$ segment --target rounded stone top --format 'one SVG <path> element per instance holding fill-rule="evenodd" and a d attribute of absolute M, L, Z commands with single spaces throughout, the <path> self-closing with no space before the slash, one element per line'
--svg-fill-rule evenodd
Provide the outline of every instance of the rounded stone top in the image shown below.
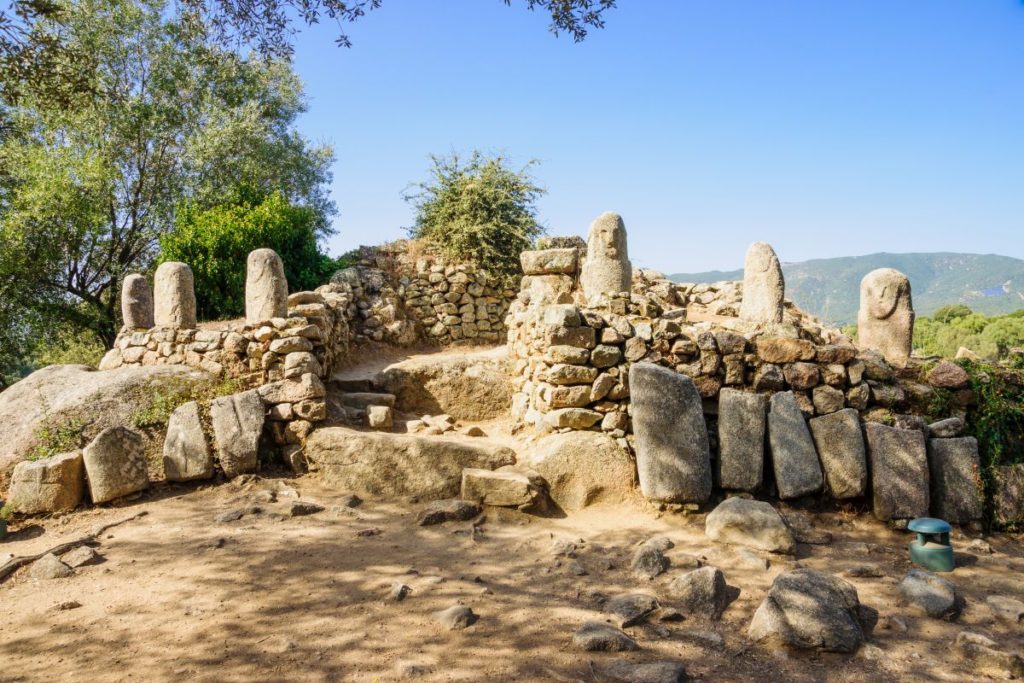
<path fill-rule="evenodd" d="M 947 522 L 937 518 L 924 517 L 922 518 L 917 518 L 909 522 L 907 528 L 911 531 L 918 533 L 932 534 L 947 533 L 951 532 L 951 525 Z"/>
<path fill-rule="evenodd" d="M 751 270 L 755 272 L 766 272 L 773 267 L 778 260 L 775 252 L 771 245 L 766 242 L 759 241 L 751 244 L 747 250 L 745 262 L 745 270 Z"/>
<path fill-rule="evenodd" d="M 886 319 L 896 310 L 901 298 L 910 296 L 910 282 L 906 275 L 892 268 L 881 268 L 872 271 L 865 275 L 860 284 L 862 302 L 866 307 L 867 312 L 876 319 Z"/>

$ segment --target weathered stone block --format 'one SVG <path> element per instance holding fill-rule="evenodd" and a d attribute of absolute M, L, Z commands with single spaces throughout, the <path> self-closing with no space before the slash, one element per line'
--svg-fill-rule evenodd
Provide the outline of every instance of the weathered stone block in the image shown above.
<path fill-rule="evenodd" d="M 525 275 L 574 274 L 577 267 L 578 253 L 576 248 L 555 248 L 550 249 L 527 251 L 521 252 L 520 257 L 521 265 Z"/>
<path fill-rule="evenodd" d="M 883 521 L 914 518 L 927 516 L 929 512 L 929 473 L 924 434 L 920 431 L 898 429 L 874 422 L 867 422 L 864 429 L 870 461 L 873 496 L 873 510 L 876 517 Z"/>
<path fill-rule="evenodd" d="M 764 447 L 768 399 L 765 395 L 743 392 L 732 389 L 722 389 L 719 395 L 718 418 L 719 464 L 719 484 L 722 488 L 751 491 L 759 489 L 762 485 L 764 461 Z"/>
<path fill-rule="evenodd" d="M 123 427 L 111 427 L 102 431 L 83 451 L 83 459 L 91 497 L 93 503 L 102 503 L 140 491 L 148 487 L 149 481 L 143 440 L 140 434 Z"/>
<path fill-rule="evenodd" d="M 229 396 L 218 398 L 213 401 L 210 408 L 217 459 L 226 476 L 233 477 L 243 473 L 255 471 L 258 460 L 258 449 L 265 418 L 265 407 L 256 389 Z"/>
<path fill-rule="evenodd" d="M 165 478 L 169 481 L 185 481 L 209 478 L 213 473 L 213 457 L 204 433 L 198 403 L 193 401 L 184 404 L 175 409 L 169 418 L 163 449 L 163 459 Z"/>
<path fill-rule="evenodd" d="M 84 491 L 84 473 L 82 452 L 76 451 L 33 461 L 23 461 L 17 464 L 14 469 L 7 497 L 9 502 L 15 510 L 23 514 L 38 514 L 73 510 L 80 504 Z"/>
<path fill-rule="evenodd" d="M 774 473 L 780 499 L 794 498 L 821 490 L 823 477 L 814 444 L 800 408 L 792 392 L 782 392 L 771 396 L 768 420 L 769 439 Z"/>
<path fill-rule="evenodd" d="M 810 420 L 809 425 L 824 472 L 827 489 L 832 497 L 842 499 L 862 496 L 865 492 L 867 481 L 867 467 L 864 442 L 857 410 L 845 409 Z"/>
<path fill-rule="evenodd" d="M 927 443 L 928 465 L 931 481 L 931 509 L 934 516 L 954 524 L 964 524 L 981 519 L 983 515 L 983 493 L 979 467 L 978 443 L 974 437 L 929 439 Z"/>

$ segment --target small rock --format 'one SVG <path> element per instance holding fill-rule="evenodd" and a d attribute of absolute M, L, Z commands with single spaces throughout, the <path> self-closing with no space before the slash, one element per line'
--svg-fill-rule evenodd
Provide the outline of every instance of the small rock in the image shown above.
<path fill-rule="evenodd" d="M 882 630 L 886 630 L 904 633 L 908 631 L 908 626 L 904 618 L 895 615 L 891 615 L 879 619 L 878 628 Z"/>
<path fill-rule="evenodd" d="M 362 504 L 363 500 L 358 496 L 354 494 L 349 494 L 342 497 L 339 502 L 341 506 L 349 508 L 353 508 L 357 507 Z"/>
<path fill-rule="evenodd" d="M 383 532 L 378 528 L 367 528 L 356 531 L 356 537 L 368 537 L 380 535 Z"/>
<path fill-rule="evenodd" d="M 430 666 L 417 662 L 405 662 L 401 661 L 396 663 L 395 670 L 397 675 L 401 678 L 411 678 L 428 675 L 433 671 Z"/>
<path fill-rule="evenodd" d="M 574 633 L 573 642 L 575 646 L 585 651 L 602 651 L 609 652 L 634 651 L 639 649 L 637 643 L 619 629 L 603 622 L 595 621 L 590 621 L 585 623 Z"/>
<path fill-rule="evenodd" d="M 658 600 L 653 596 L 640 593 L 634 593 L 615 596 L 609 599 L 604 605 L 603 611 L 615 617 L 621 628 L 626 628 L 642 622 L 651 614 L 660 607 Z"/>
<path fill-rule="evenodd" d="M 971 552 L 986 554 L 992 554 L 996 551 L 989 543 L 982 539 L 976 538 L 966 545 L 964 549 Z"/>
<path fill-rule="evenodd" d="M 478 426 L 474 426 L 467 427 L 462 431 L 463 435 L 470 437 L 483 437 L 487 434 Z"/>
<path fill-rule="evenodd" d="M 987 596 L 986 601 L 989 608 L 995 617 L 1013 624 L 1020 624 L 1024 619 L 1024 602 L 1011 598 L 1003 596 Z"/>
<path fill-rule="evenodd" d="M 714 620 L 719 619 L 727 604 L 726 581 L 723 573 L 717 567 L 707 566 L 675 577 L 668 586 L 669 593 L 677 602 L 681 611 L 690 616 L 704 617 Z"/>
<path fill-rule="evenodd" d="M 871 564 L 860 564 L 849 568 L 843 572 L 846 576 L 854 578 L 878 578 L 884 576 L 881 570 L 877 565 Z"/>
<path fill-rule="evenodd" d="M 957 598 L 957 593 L 954 585 L 948 580 L 926 571 L 912 568 L 900 582 L 897 587 L 900 594 L 907 603 L 924 612 L 929 616 L 937 618 L 948 616 L 954 611 Z"/>
<path fill-rule="evenodd" d="M 791 532 L 777 511 L 768 503 L 736 497 L 722 501 L 705 519 L 705 533 L 711 539 L 719 542 L 745 546 L 777 553 L 792 554 L 795 549 L 795 541 Z"/>
<path fill-rule="evenodd" d="M 552 547 L 551 551 L 554 556 L 562 556 L 570 558 L 575 558 L 578 547 L 577 549 L 577 544 L 567 539 L 555 539 L 552 543 Z"/>
<path fill-rule="evenodd" d="M 38 580 L 64 578 L 72 576 L 75 572 L 72 568 L 64 563 L 51 553 L 48 553 L 31 564 L 28 574 L 30 578 Z"/>
<path fill-rule="evenodd" d="M 226 539 L 222 537 L 202 541 L 196 547 L 201 550 L 216 549 L 222 548 L 226 543 Z"/>
<path fill-rule="evenodd" d="M 51 607 L 51 611 L 66 611 L 76 609 L 82 607 L 81 603 L 72 600 L 58 603 Z"/>
<path fill-rule="evenodd" d="M 616 683 L 683 683 L 689 680 L 684 664 L 676 662 L 655 662 L 637 663 L 625 661 L 619 661 L 608 665 L 601 670 L 605 680 L 612 681 Z"/>
<path fill-rule="evenodd" d="M 217 523 L 227 523 L 240 520 L 243 517 L 250 514 L 258 514 L 262 512 L 261 508 L 257 506 L 247 506 L 249 507 L 227 511 L 215 517 L 214 521 Z"/>
<path fill-rule="evenodd" d="M 978 668 L 993 670 L 1010 677 L 1017 678 L 1024 677 L 1024 658 L 1019 654 L 1005 652 L 999 649 L 996 642 L 980 634 L 964 631 L 957 635 L 956 644 L 962 655 L 967 659 L 974 661 Z"/>
<path fill-rule="evenodd" d="M 392 583 L 392 584 L 389 596 L 393 601 L 402 601 L 410 594 L 412 590 L 407 584 L 396 581 Z"/>
<path fill-rule="evenodd" d="M 290 507 L 289 512 L 292 517 L 296 517 L 312 515 L 321 512 L 325 509 L 324 506 L 308 501 L 293 501 Z"/>
<path fill-rule="evenodd" d="M 651 580 L 666 571 L 669 566 L 669 561 L 658 546 L 644 543 L 637 550 L 632 558 L 631 567 L 635 576 L 641 579 Z"/>
<path fill-rule="evenodd" d="M 92 548 L 87 546 L 81 546 L 64 554 L 61 559 L 64 563 L 73 568 L 77 568 L 98 563 L 101 558 L 99 554 Z"/>
<path fill-rule="evenodd" d="M 432 502 L 420 512 L 417 523 L 421 526 L 436 525 L 451 521 L 467 521 L 480 513 L 480 506 L 474 502 L 458 499 L 448 499 Z"/>
<path fill-rule="evenodd" d="M 459 630 L 467 628 L 476 622 L 479 617 L 474 613 L 470 607 L 456 604 L 446 609 L 435 613 L 434 618 L 443 626 L 451 630 Z"/>
<path fill-rule="evenodd" d="M 574 560 L 569 563 L 568 568 L 570 573 L 576 576 L 584 576 L 588 573 L 583 565 L 577 560 Z"/>
<path fill-rule="evenodd" d="M 724 638 L 719 634 L 713 631 L 707 631 L 690 630 L 678 632 L 678 636 L 683 639 L 695 642 L 705 647 L 719 650 L 725 647 L 725 643 Z"/>

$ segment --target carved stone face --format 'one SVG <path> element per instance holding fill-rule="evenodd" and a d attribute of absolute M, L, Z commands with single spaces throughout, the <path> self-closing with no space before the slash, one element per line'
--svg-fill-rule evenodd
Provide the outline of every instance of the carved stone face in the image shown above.
<path fill-rule="evenodd" d="M 602 216 L 593 226 L 590 232 L 588 246 L 588 254 L 614 260 L 621 258 L 624 252 L 625 236 L 625 229 L 617 215 L 613 220 Z"/>
<path fill-rule="evenodd" d="M 869 314 L 874 319 L 883 320 L 892 315 L 905 291 L 905 277 L 895 271 L 885 269 L 869 273 L 862 283 L 862 298 Z"/>

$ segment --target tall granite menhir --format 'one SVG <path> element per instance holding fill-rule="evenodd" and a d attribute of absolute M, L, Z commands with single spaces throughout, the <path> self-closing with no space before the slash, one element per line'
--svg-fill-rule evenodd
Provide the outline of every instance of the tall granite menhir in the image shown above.
<path fill-rule="evenodd" d="M 587 245 L 587 256 L 581 272 L 581 283 L 585 297 L 589 302 L 602 294 L 626 292 L 630 291 L 632 282 L 632 269 L 628 255 L 626 230 L 621 216 L 612 212 L 606 212 L 597 218 L 590 227 Z"/>
<path fill-rule="evenodd" d="M 247 263 L 245 293 L 246 321 L 252 323 L 264 321 L 274 318 L 286 318 L 288 313 L 288 287 L 282 260 L 274 250 L 266 248 L 253 250 L 248 256 Z"/>
<path fill-rule="evenodd" d="M 184 329 L 193 329 L 197 327 L 195 294 L 193 273 L 187 264 L 178 262 L 165 262 L 157 268 L 154 279 L 155 325 L 161 327 Z"/>
<path fill-rule="evenodd" d="M 154 326 L 154 305 L 152 292 L 144 276 L 140 274 L 130 274 L 124 280 L 122 287 L 122 296 L 121 300 L 122 314 L 125 328 L 130 330 L 143 329 L 148 330 Z"/>
<path fill-rule="evenodd" d="M 712 486 L 709 441 L 703 415 L 702 400 L 692 380 L 670 369 L 649 363 L 634 363 L 628 372 L 632 403 L 632 416 L 639 483 L 644 496 L 654 501 L 677 503 L 701 503 L 709 498 Z"/>
<path fill-rule="evenodd" d="M 764 242 L 755 242 L 749 247 L 745 257 L 743 291 L 739 314 L 741 319 L 756 323 L 781 323 L 783 319 L 784 279 L 779 259 L 771 246 Z"/>
<path fill-rule="evenodd" d="M 909 279 L 903 274 L 891 268 L 881 268 L 868 273 L 862 280 L 860 288 L 860 308 L 858 314 L 858 346 L 881 353 L 892 365 L 901 368 L 906 367 L 912 351 L 913 326 L 915 317 L 913 309 Z"/>

